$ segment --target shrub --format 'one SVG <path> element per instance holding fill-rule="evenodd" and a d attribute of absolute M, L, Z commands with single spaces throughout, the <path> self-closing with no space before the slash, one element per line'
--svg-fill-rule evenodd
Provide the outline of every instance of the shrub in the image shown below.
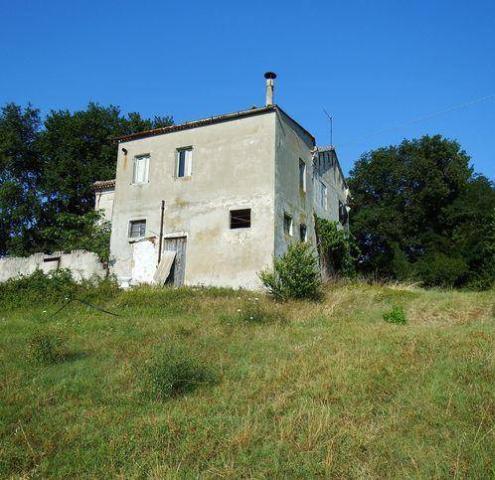
<path fill-rule="evenodd" d="M 0 284 L 0 307 L 7 308 L 15 308 L 24 305 L 56 303 L 68 297 L 72 297 L 78 295 L 83 295 L 89 298 L 97 298 L 102 296 L 108 298 L 114 295 L 118 290 L 118 286 L 113 278 L 101 279 L 97 279 L 93 281 L 85 281 L 79 284 L 74 281 L 69 270 L 61 269 L 46 275 L 41 270 L 37 270 L 31 275 L 9 280 Z"/>
<path fill-rule="evenodd" d="M 396 324 L 406 324 L 407 322 L 406 314 L 402 306 L 394 306 L 391 311 L 383 314 L 383 318 L 386 322 Z"/>
<path fill-rule="evenodd" d="M 453 256 L 448 256 L 440 252 L 435 254 L 426 256 L 415 264 L 415 268 L 417 273 L 418 278 L 422 280 L 423 284 L 428 287 L 437 286 L 447 288 L 460 285 L 468 272 L 468 266 L 465 261 L 461 258 Z"/>
<path fill-rule="evenodd" d="M 48 333 L 40 333 L 33 336 L 28 343 L 28 357 L 35 362 L 43 364 L 53 364 L 64 360 L 67 355 L 63 340 L 59 336 Z"/>
<path fill-rule="evenodd" d="M 199 386 L 205 384 L 212 384 L 215 380 L 215 375 L 201 363 L 199 359 L 193 356 L 183 348 L 170 346 L 158 352 L 146 367 L 145 376 L 146 390 L 149 397 L 158 400 L 163 400 L 190 392 Z"/>
<path fill-rule="evenodd" d="M 350 233 L 339 226 L 339 222 L 326 220 L 315 216 L 315 227 L 319 253 L 322 265 L 322 269 L 326 275 L 355 276 L 355 263 L 358 252 L 353 238 Z"/>
<path fill-rule="evenodd" d="M 295 243 L 290 245 L 287 252 L 281 257 L 274 260 L 274 270 L 261 272 L 259 277 L 271 295 L 280 300 L 286 300 L 290 298 L 299 299 L 319 299 L 321 296 L 321 279 L 316 256 L 312 247 L 306 243 Z"/>

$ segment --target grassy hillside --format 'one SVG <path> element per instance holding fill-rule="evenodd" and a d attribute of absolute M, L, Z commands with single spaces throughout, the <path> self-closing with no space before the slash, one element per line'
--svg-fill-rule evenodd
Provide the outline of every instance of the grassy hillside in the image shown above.
<path fill-rule="evenodd" d="M 0 478 L 233 478 L 275 479 L 297 478 L 387 479 L 408 478 L 495 478 L 495 382 L 493 293 L 442 292 L 356 284 L 331 286 L 322 304 L 298 303 L 279 305 L 256 294 L 211 290 L 156 290 L 145 288 L 120 293 L 111 289 L 90 300 L 122 316 L 114 317 L 74 302 L 54 317 L 50 315 L 62 304 L 52 303 L 50 297 L 0 311 Z M 187 392 L 158 400 L 151 384 L 167 367 L 160 360 L 171 347 L 189 366 L 205 373 Z M 36 360 L 41 338 L 60 338 L 63 356 L 52 362 Z M 395 306 L 403 306 L 408 322 L 405 326 L 386 323 L 382 316 Z"/>

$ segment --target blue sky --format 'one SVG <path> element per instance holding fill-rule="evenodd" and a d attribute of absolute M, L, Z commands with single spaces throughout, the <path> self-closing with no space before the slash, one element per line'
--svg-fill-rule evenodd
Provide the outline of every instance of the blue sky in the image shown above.
<path fill-rule="evenodd" d="M 294 1 L 122 1 L 0 0 L 2 27 L 0 31 L 0 104 L 9 101 L 25 104 L 29 101 L 45 113 L 52 109 L 81 109 L 90 101 L 121 106 L 123 111 L 138 111 L 146 116 L 171 114 L 179 122 L 264 104 L 264 71 L 271 70 L 278 72 L 276 102 L 314 134 L 320 144 L 329 144 L 329 127 L 323 108 L 334 116 L 334 138 L 344 170 L 348 171 L 362 152 L 425 134 L 439 133 L 458 140 L 471 156 L 475 169 L 495 179 L 495 2 L 490 0 L 460 1 L 456 0 Z"/>

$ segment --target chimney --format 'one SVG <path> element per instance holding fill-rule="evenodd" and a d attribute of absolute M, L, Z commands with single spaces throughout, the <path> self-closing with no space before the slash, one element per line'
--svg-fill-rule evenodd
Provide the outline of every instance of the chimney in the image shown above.
<path fill-rule="evenodd" d="M 274 80 L 277 76 L 275 73 L 271 72 L 265 72 L 264 76 L 266 80 L 266 106 L 269 106 L 274 104 Z"/>

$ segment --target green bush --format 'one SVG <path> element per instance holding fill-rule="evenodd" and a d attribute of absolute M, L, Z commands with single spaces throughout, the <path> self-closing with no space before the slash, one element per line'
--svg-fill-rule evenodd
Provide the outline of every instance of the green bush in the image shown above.
<path fill-rule="evenodd" d="M 38 333 L 29 340 L 28 347 L 28 357 L 34 362 L 42 364 L 53 364 L 64 360 L 67 356 L 67 352 L 64 345 L 64 341 L 57 335 L 49 333 Z"/>
<path fill-rule="evenodd" d="M 349 277 L 355 275 L 355 264 L 358 253 L 356 245 L 353 238 L 350 233 L 339 226 L 339 222 L 326 220 L 315 216 L 315 226 L 319 253 L 323 269 L 327 275 L 336 275 Z"/>
<path fill-rule="evenodd" d="M 383 318 L 386 322 L 396 324 L 406 324 L 407 322 L 406 314 L 402 306 L 394 306 L 391 311 L 383 314 Z"/>
<path fill-rule="evenodd" d="M 415 269 L 417 277 L 422 281 L 424 286 L 428 287 L 432 287 L 436 286 L 440 287 L 449 288 L 460 285 L 464 282 L 464 278 L 468 272 L 468 266 L 465 261 L 461 258 L 453 256 L 448 256 L 440 252 L 435 254 L 426 256 L 415 264 Z"/>
<path fill-rule="evenodd" d="M 271 295 L 280 300 L 295 299 L 311 299 L 315 300 L 321 298 L 321 278 L 315 253 L 312 247 L 306 243 L 295 243 L 290 245 L 286 253 L 281 257 L 274 260 L 274 270 L 261 272 L 259 277 Z"/>
<path fill-rule="evenodd" d="M 95 299 L 100 297 L 111 298 L 118 290 L 118 286 L 113 278 L 89 280 L 78 283 L 75 282 L 69 270 L 61 269 L 46 275 L 40 270 L 36 270 L 33 274 L 15 279 L 11 279 L 0 284 L 0 306 L 6 309 L 32 305 L 38 303 L 47 304 L 60 302 L 67 298 L 75 296 L 82 296 Z"/>
<path fill-rule="evenodd" d="M 146 367 L 145 372 L 145 388 L 148 396 L 155 400 L 163 400 L 185 394 L 194 390 L 201 385 L 214 383 L 215 379 L 214 373 L 208 368 L 204 366 L 200 360 L 181 347 L 175 346 L 170 346 L 159 351 Z"/>

